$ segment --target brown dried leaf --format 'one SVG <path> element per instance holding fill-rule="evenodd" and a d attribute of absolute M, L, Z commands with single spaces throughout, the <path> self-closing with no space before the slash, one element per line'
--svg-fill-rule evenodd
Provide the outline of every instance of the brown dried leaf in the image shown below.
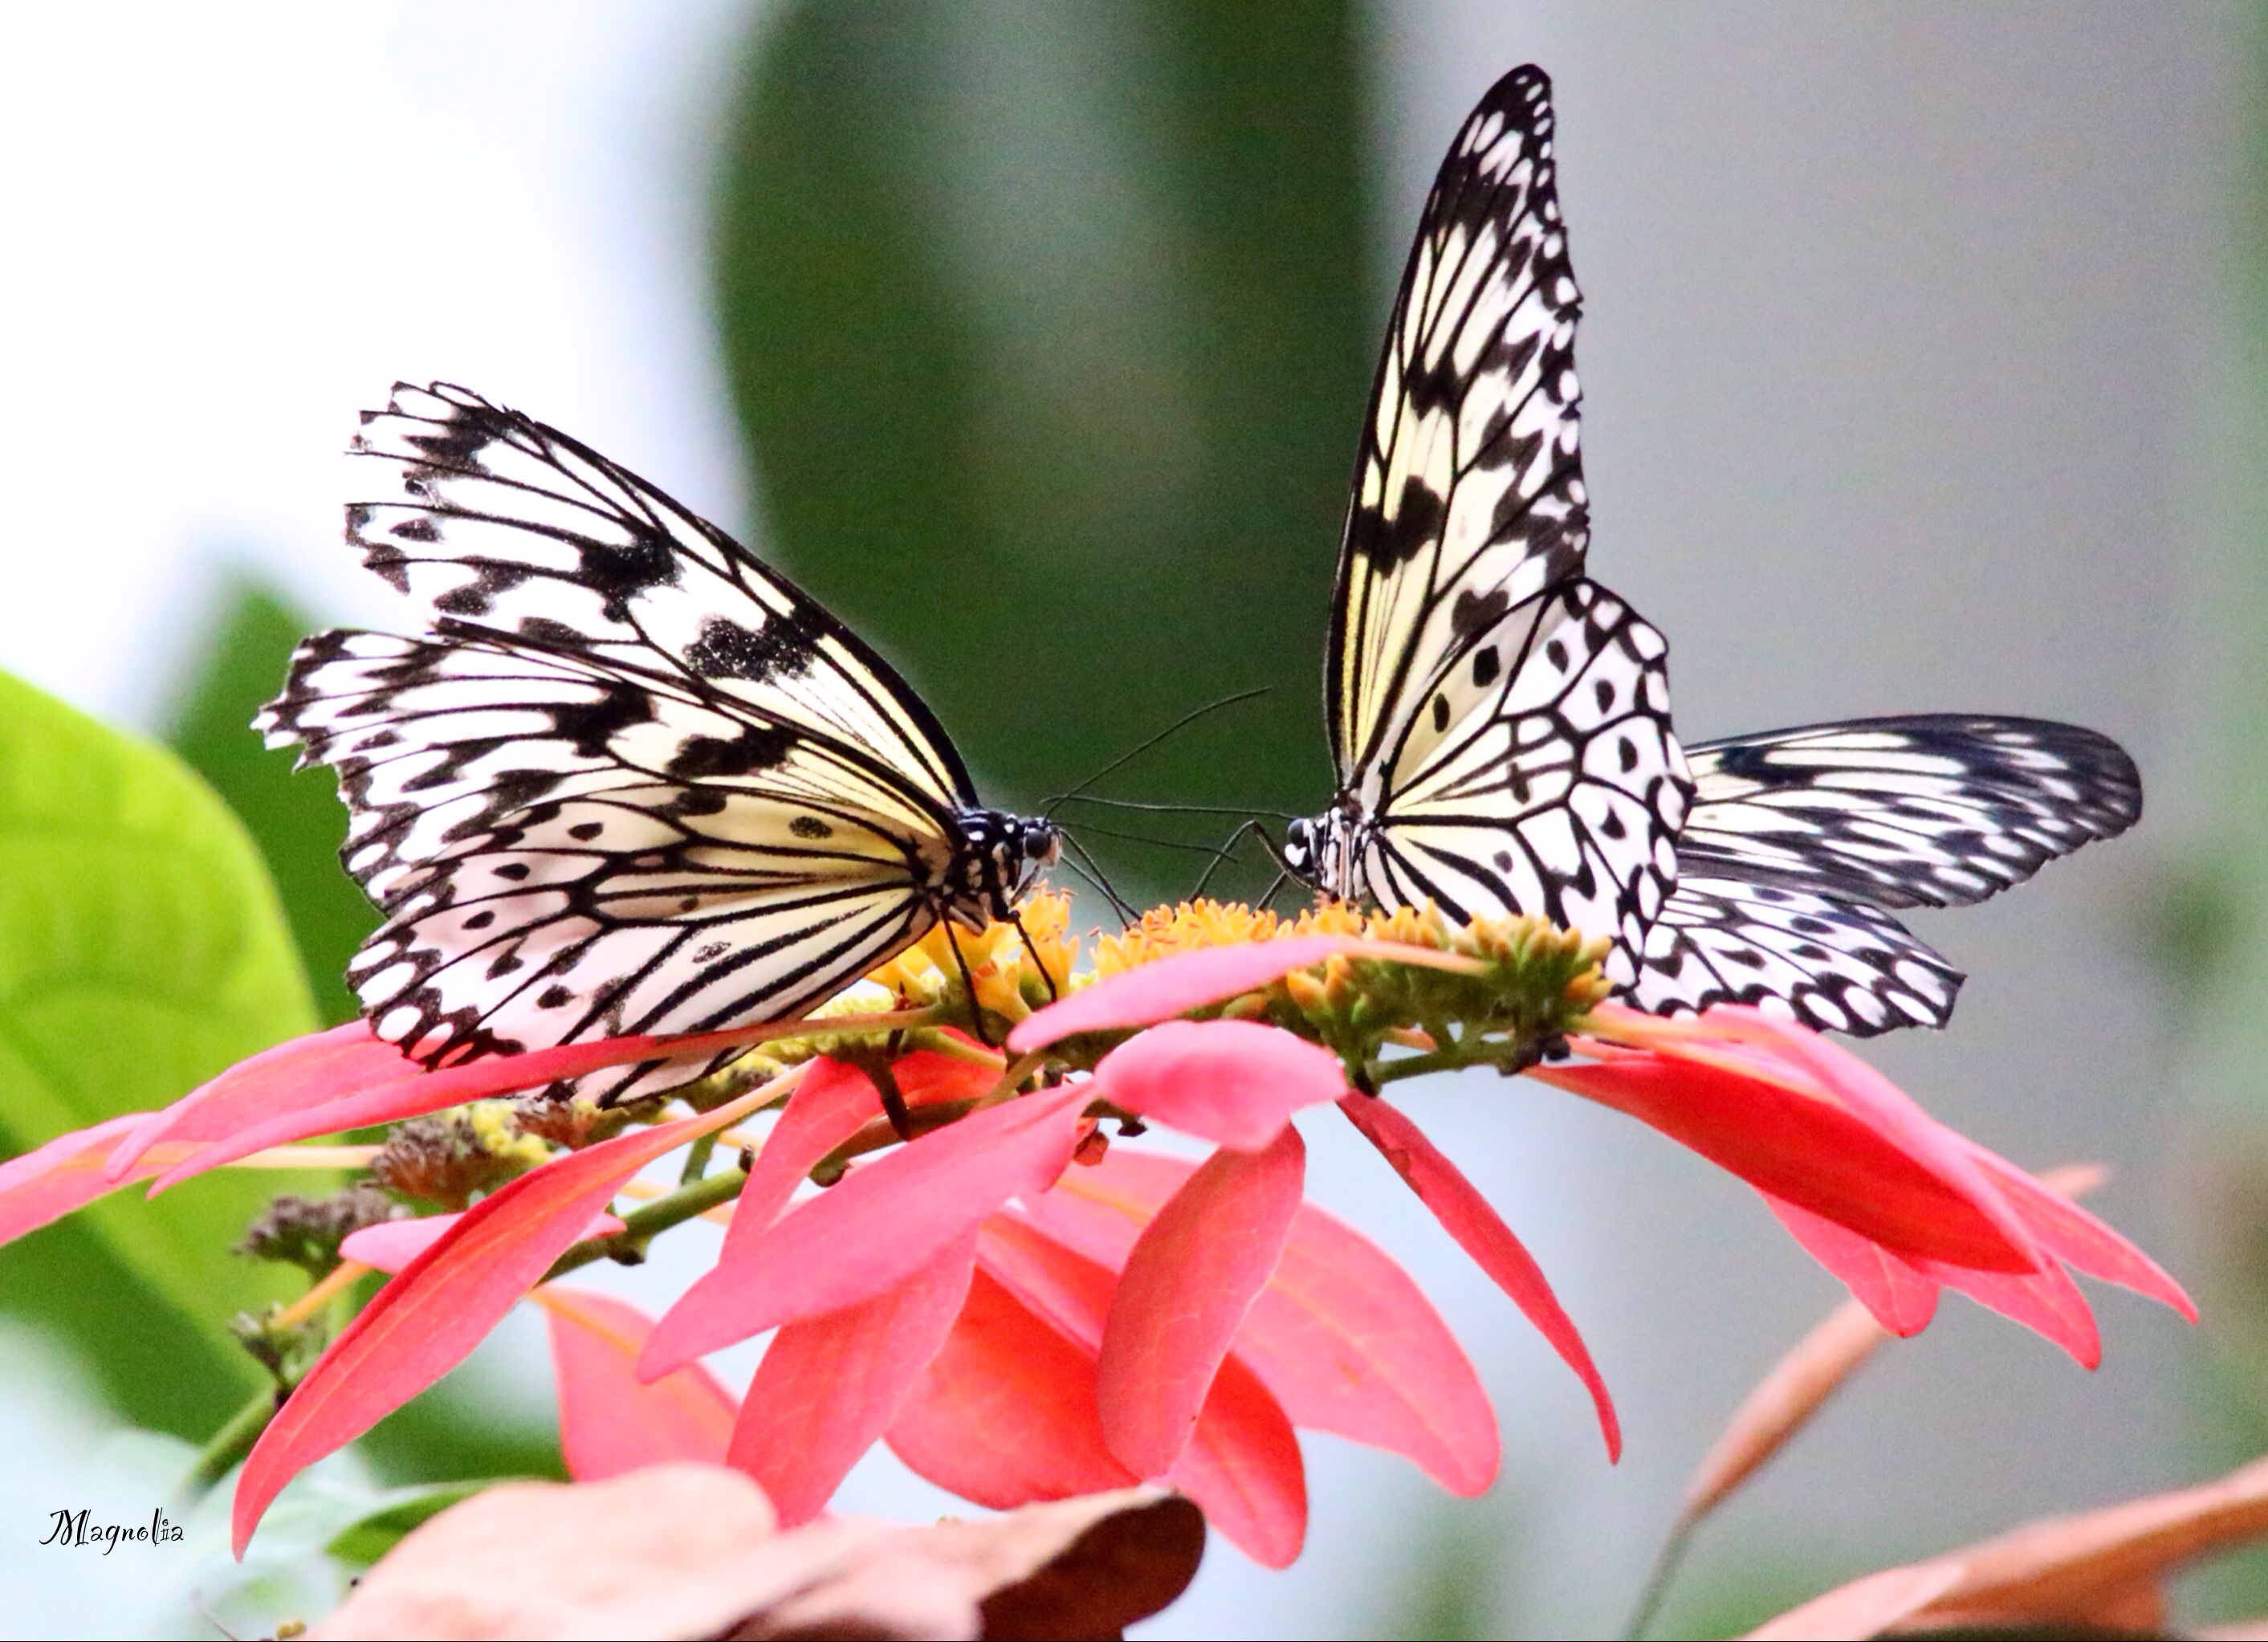
<path fill-rule="evenodd" d="M 1204 1545 L 1204 1520 L 1189 1502 L 1153 1489 L 1133 1489 L 924 1528 L 841 1518 L 778 1534 L 769 1502 L 747 1477 L 720 1467 L 675 1463 L 592 1484 L 516 1484 L 494 1487 L 421 1525 L 366 1575 L 347 1602 L 310 1634 L 316 1638 L 957 1638 L 1107 1635 L 1170 1602 L 1193 1577 Z"/>
<path fill-rule="evenodd" d="M 2140 1612 L 2169 1571 L 2196 1557 L 2268 1535 L 2268 1460 L 2260 1460 L 2212 1484 L 2132 1500 L 2102 1510 L 2045 1520 L 1928 1561 L 1867 1576 L 1779 1616 L 1751 1634 L 1756 1638 L 1865 1637 L 1962 1624 L 2052 1621 L 2113 1622 Z M 1918 1605 L 1909 1600 L 1917 1590 L 1931 1592 Z"/>

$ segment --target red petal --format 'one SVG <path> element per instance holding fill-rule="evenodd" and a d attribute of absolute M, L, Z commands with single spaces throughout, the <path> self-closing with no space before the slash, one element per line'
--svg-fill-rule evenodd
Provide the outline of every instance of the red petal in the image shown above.
<path fill-rule="evenodd" d="M 1004 1068 L 996 1057 L 990 1061 L 962 1057 L 935 1049 L 917 1049 L 892 1062 L 891 1071 L 909 1107 L 919 1107 L 952 1100 L 976 1100 L 990 1093 L 999 1080 Z M 948 1029 L 948 1035 L 976 1046 L 967 1035 Z"/>
<path fill-rule="evenodd" d="M 1033 1013 L 1012 1030 L 1008 1042 L 1010 1049 L 1022 1055 L 1075 1034 L 1145 1026 L 1263 987 L 1292 970 L 1310 967 L 1337 953 L 1365 955 L 1465 971 L 1476 968 L 1472 961 L 1434 950 L 1349 936 L 1315 935 L 1199 949 L 1152 961 L 1093 983 Z"/>
<path fill-rule="evenodd" d="M 628 1133 L 549 1163 L 504 1185 L 464 1214 L 444 1236 L 375 1295 L 299 1384 L 255 1445 L 240 1477 L 235 1498 L 233 1543 L 239 1557 L 266 1506 L 300 1469 L 355 1439 L 456 1366 L 579 1236 L 623 1180 L 675 1147 L 730 1124 L 772 1097 L 766 1086 L 703 1115 Z"/>
<path fill-rule="evenodd" d="M 938 1258 L 1012 1195 L 1043 1190 L 1068 1164 L 1087 1089 L 1076 1085 L 988 1108 L 853 1171 L 837 1185 L 781 1218 L 735 1258 L 704 1275 L 661 1320 L 647 1346 L 640 1372 L 655 1374 L 770 1328 L 860 1303 L 895 1287 Z"/>
<path fill-rule="evenodd" d="M 114 1179 L 121 1178 L 150 1146 L 164 1139 L 214 1138 L 272 1115 L 278 1108 L 323 1103 L 381 1083 L 423 1073 L 397 1047 L 376 1039 L 366 1021 L 357 1020 L 277 1044 L 232 1066 L 158 1113 L 148 1114 L 111 1157 L 108 1166 Z"/>
<path fill-rule="evenodd" d="M 1987 1272 L 1926 1261 L 1918 1265 L 1924 1275 L 2036 1331 L 2066 1351 L 2086 1369 L 2098 1367 L 2102 1354 L 2098 1329 L 2084 1297 L 2062 1267 L 2051 1262 L 2041 1271 L 2025 1274 Z"/>
<path fill-rule="evenodd" d="M 981 1264 L 953 1331 L 887 1432 L 890 1447 L 910 1469 L 936 1484 L 988 1508 L 1001 1509 L 1130 1485 L 1137 1480 L 1107 1451 L 1097 1410 L 1094 1356 L 1034 1314 Z"/>
<path fill-rule="evenodd" d="M 357 1128 L 399 1121 L 480 1099 L 502 1096 L 614 1065 L 711 1053 L 777 1031 L 770 1025 L 688 1036 L 636 1036 L 566 1045 L 529 1053 L 492 1056 L 461 1065 L 380 1082 L 346 1096 L 303 1106 L 308 1092 L 305 1079 L 279 1080 L 262 1088 L 257 1108 L 247 1098 L 243 1116 L 279 1105 L 289 1108 L 226 1136 L 189 1161 L 160 1175 L 151 1193 L 263 1149 Z"/>
<path fill-rule="evenodd" d="M 1934 1317 L 1939 1285 L 1907 1261 L 1841 1226 L 1768 1194 L 1760 1194 L 1774 1214 L 1805 1248 L 1850 1289 L 1881 1327 L 1892 1334 L 1910 1337 L 1921 1332 Z"/>
<path fill-rule="evenodd" d="M 1939 1167 L 1936 1158 L 1885 1136 L 1876 1126 L 1842 1106 L 1712 1064 L 1638 1051 L 1601 1064 L 1532 1067 L 1529 1075 L 1635 1116 L 1764 1191 L 1812 1211 L 1902 1255 L 1980 1268 L 2022 1271 L 2037 1269 L 2028 1236 L 2017 1241 L 2002 1229 L 2014 1217 L 1991 1194 Z M 1978 1173 L 1964 1158 L 1963 1175 Z"/>
<path fill-rule="evenodd" d="M 1495 1477 L 1501 1453 L 1497 1423 L 1484 1391 L 1458 1343 L 1409 1275 L 1373 1243 L 1311 1204 L 1302 1203 L 1294 1217 L 1281 1262 L 1236 1336 L 1234 1352 L 1261 1378 L 1295 1427 L 1325 1431 L 1408 1456 L 1444 1487 L 1468 1498 L 1484 1491 Z M 1141 1230 L 1195 1170 L 1182 1160 L 1115 1146 L 1096 1168 L 1068 1173 L 1055 1189 L 1032 1200 L 1025 1211 L 1035 1226 L 1108 1266 L 1122 1265 Z"/>
<path fill-rule="evenodd" d="M 736 1261 L 775 1222 L 812 1167 L 882 1109 L 873 1081 L 857 1067 L 821 1057 L 811 1064 L 756 1155 L 755 1166 L 736 1203 L 718 1264 Z"/>
<path fill-rule="evenodd" d="M 1243 1020 L 1168 1021 L 1147 1029 L 1105 1056 L 1095 1069 L 1093 1093 L 1182 1131 L 1243 1151 L 1258 1151 L 1274 1140 L 1298 1108 L 1339 1099 L 1348 1092 L 1342 1064 L 1333 1053 L 1273 1027 Z"/>
<path fill-rule="evenodd" d="M 1252 1153 L 1223 1147 L 1197 1170 L 1138 1237 L 1122 1272 L 1101 1344 L 1097 1381 L 1105 1432 L 1112 1452 L 1140 1477 L 1164 1476 L 1187 1447 L 1213 1380 L 1260 1292 L 1276 1270 L 1303 1189 L 1305 1152 L 1296 1130 L 1285 1125 L 1267 1150 Z"/>
<path fill-rule="evenodd" d="M 2130 1241 L 2086 1210 L 1996 1154 L 1975 1146 L 1974 1154 L 2029 1226 L 2043 1248 L 2083 1273 L 2124 1286 L 2169 1306 L 2193 1324 L 2199 1319 L 2196 1307 L 2181 1285 Z"/>
<path fill-rule="evenodd" d="M 1214 1527 L 1264 1565 L 1282 1567 L 1296 1557 L 1305 1534 L 1306 1502 L 1303 1463 L 1291 1424 L 1259 1378 L 1232 1353 L 1214 1378 L 1192 1439 L 1164 1480 L 1195 1499 Z M 1029 1224 L 1002 1214 L 985 1223 L 979 1239 L 980 1257 L 986 1270 L 1036 1315 L 1090 1354 L 1099 1351 L 1115 1284 L 1109 1269 L 1059 1244 Z"/>
<path fill-rule="evenodd" d="M 562 1450 L 569 1473 L 578 1482 L 599 1481 L 653 1465 L 680 1461 L 722 1464 L 739 1410 L 735 1400 L 705 1367 L 696 1364 L 648 1385 L 637 1381 L 633 1365 L 652 1323 L 638 1308 L 602 1294 L 552 1285 L 536 1289 L 532 1296 L 547 1312 L 559 1400 Z"/>
<path fill-rule="evenodd" d="M 1303 1461 L 1293 1429 L 1280 1407 L 1255 1373 L 1233 1355 L 1224 1361 L 1211 1388 L 1193 1437 L 1164 1480 L 1195 1499 L 1212 1526 L 1264 1567 L 1281 1569 L 1295 1560 L 1302 1547 L 1307 1514 Z"/>
<path fill-rule="evenodd" d="M 338 1253 L 344 1258 L 391 1275 L 398 1274 L 450 1230 L 463 1216 L 453 1213 L 388 1221 L 364 1227 L 342 1241 Z M 596 1213 L 575 1241 L 612 1236 L 626 1229 L 625 1223 L 609 1212 Z"/>
<path fill-rule="evenodd" d="M 1403 1177 L 1450 1235 L 1516 1305 L 1581 1381 L 1592 1397 L 1610 1460 L 1618 1461 L 1622 1443 L 1618 1418 L 1604 1382 L 1576 1328 L 1562 1308 L 1537 1263 L 1486 1200 L 1406 1116 L 1381 1097 L 1354 1095 L 1339 1101 L 1340 1108 Z"/>
<path fill-rule="evenodd" d="M 104 1159 L 122 1138 L 151 1115 L 134 1112 L 63 1136 L 0 1166 L 0 1244 L 21 1236 L 97 1200 L 126 1182 L 107 1173 Z M 133 1178 L 143 1178 L 195 1153 L 202 1142 L 173 1142 L 147 1156 Z"/>
<path fill-rule="evenodd" d="M 854 1463 L 886 1430 L 947 1338 L 970 1285 L 976 1233 L 971 1227 L 936 1257 L 890 1289 L 850 1307 L 783 1327 L 771 1343 L 747 1391 L 727 1462 L 755 1478 L 774 1504 L 782 1528 L 793 1528 L 818 1515 Z"/>

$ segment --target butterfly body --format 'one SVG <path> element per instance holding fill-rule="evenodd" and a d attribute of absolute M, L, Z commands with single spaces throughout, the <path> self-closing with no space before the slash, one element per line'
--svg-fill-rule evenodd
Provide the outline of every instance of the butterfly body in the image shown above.
<path fill-rule="evenodd" d="M 800 1015 L 945 921 L 971 929 L 1012 916 L 1015 901 L 1058 856 L 1057 828 L 981 805 L 954 747 L 912 689 L 844 625 L 716 527 L 576 439 L 456 387 L 399 387 L 350 447 L 394 475 L 390 490 L 347 508 L 348 535 L 371 569 L 423 608 L 421 634 L 323 633 L 300 646 L 283 695 L 256 721 L 270 740 L 336 769 L 351 821 L 341 858 L 387 917 L 350 966 L 349 978 L 378 1033 L 429 1064 L 608 1036 L 707 1031 Z M 670 1064 L 586 1079 L 585 1093 L 615 1097 L 674 1086 L 707 1068 Z"/>

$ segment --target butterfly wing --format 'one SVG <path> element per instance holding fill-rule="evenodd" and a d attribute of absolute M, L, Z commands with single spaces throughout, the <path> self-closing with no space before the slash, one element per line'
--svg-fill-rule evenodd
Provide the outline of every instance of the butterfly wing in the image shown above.
<path fill-rule="evenodd" d="M 1661 911 L 1677 875 L 1673 845 L 1693 789 L 1670 724 L 1665 639 L 1621 599 L 1580 578 L 1533 600 L 1480 632 L 1410 721 L 1381 780 L 1361 796 L 1373 819 L 1362 868 L 1373 896 L 1386 905 L 1418 905 L 1429 899 L 1454 919 L 1519 911 L 1619 943 L 1608 973 L 1628 982 L 1648 926 Z"/>
<path fill-rule="evenodd" d="M 1507 75 L 1487 93 L 1455 138 L 1430 194 L 1398 294 L 1364 431 L 1339 561 L 1326 670 L 1327 718 L 1342 787 L 1355 789 L 1477 634 L 1580 569 L 1589 526 L 1578 450 L 1579 391 L 1572 364 L 1578 301 L 1557 196 L 1549 78 L 1531 65 Z"/>
<path fill-rule="evenodd" d="M 333 631 L 306 642 L 295 660 L 287 692 L 261 715 L 271 745 L 300 744 L 303 761 L 335 767 L 352 819 L 342 859 L 388 917 L 352 961 L 348 976 L 379 1034 L 428 1064 L 626 1035 L 695 1032 L 793 1015 L 828 997 L 925 931 L 932 917 L 921 888 L 950 849 L 934 831 L 918 832 L 903 795 L 818 739 L 752 724 L 708 702 L 571 659 L 488 644 Z M 701 1075 L 705 1062 L 595 1074 L 580 1086 L 594 1098 L 656 1091 Z"/>
<path fill-rule="evenodd" d="M 2141 814 L 2141 783 L 2132 760 L 2115 742 L 2088 729 L 2028 718 L 1931 714 L 1822 725 L 1717 741 L 1690 749 L 1698 797 L 1677 852 L 1685 871 L 1820 893 L 1885 908 L 1969 905 L 2030 877 L 2044 862 L 2126 830 Z"/>
<path fill-rule="evenodd" d="M 1867 1036 L 1905 1026 L 1944 1026 L 1964 976 L 1884 911 L 1800 890 L 1705 874 L 1689 867 L 1645 939 L 1644 962 L 1623 995 L 1639 1008 L 1660 1014 L 1690 1014 L 1719 1003 L 1749 1004 L 1817 1028 Z"/>
<path fill-rule="evenodd" d="M 714 527 L 576 440 L 460 389 L 398 387 L 387 410 L 368 414 L 354 451 L 390 465 L 392 495 L 348 508 L 349 534 L 370 567 L 424 607 L 432 632 L 423 637 L 327 633 L 300 647 L 284 694 L 256 721 L 271 742 L 337 769 L 352 821 L 342 858 L 388 917 L 353 961 L 349 976 L 379 1033 L 427 1064 L 630 1034 L 674 1034 L 792 1017 L 838 990 L 925 931 L 961 842 L 954 814 L 971 801 L 965 769 L 922 703 L 856 636 Z M 594 1075 L 582 1091 L 618 1099 L 686 1082 L 707 1066 L 676 1063 Z"/>
<path fill-rule="evenodd" d="M 976 803 L 967 770 L 930 710 L 884 660 L 828 613 L 726 535 L 658 490 L 566 434 L 459 387 L 438 383 L 424 389 L 398 384 L 387 410 L 367 413 L 350 452 L 382 463 L 392 479 L 380 498 L 349 505 L 349 536 L 369 568 L 430 611 L 433 630 L 572 656 L 736 705 L 755 720 L 831 740 L 939 810 Z"/>

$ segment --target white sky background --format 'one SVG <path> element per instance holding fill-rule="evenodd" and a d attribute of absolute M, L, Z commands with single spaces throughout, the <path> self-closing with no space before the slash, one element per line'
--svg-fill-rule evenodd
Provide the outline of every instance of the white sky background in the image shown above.
<path fill-rule="evenodd" d="M 2217 9 L 1403 4 L 1381 8 L 1382 269 L 1397 269 L 1424 184 L 1462 111 L 1497 71 L 1533 56 L 1558 77 L 1564 193 L 1587 303 L 1582 365 L 1599 571 L 1673 634 L 1682 719 L 1711 734 L 1851 711 L 1971 708 L 2072 716 L 2128 739 L 2154 781 L 2177 727 L 2168 666 L 2191 505 L 2211 217 L 2201 161 Z M 740 459 L 711 342 L 699 248 L 704 164 L 743 1 L 14 7 L 0 31 L 0 664 L 105 717 L 151 722 L 229 563 L 260 565 L 326 618 L 385 622 L 391 597 L 338 541 L 346 437 L 394 378 L 450 377 L 572 430 L 729 526 L 747 521 Z M 1835 1295 L 1736 1186 L 1632 1126 L 1564 1098 L 1483 1079 L 1429 1086 L 1412 1106 L 1536 1248 L 1623 1404 L 1630 1456 L 1609 1471 L 1572 1378 L 1338 1126 L 1310 1125 L 1314 1192 L 1410 1263 L 1481 1366 L 1506 1428 L 1507 1477 L 1490 1503 L 1452 1506 L 1399 1462 L 1311 1441 L 1311 1548 L 1292 1574 L 1267 1576 L 1218 1544 L 1197 1590 L 1153 1635 L 1359 1633 L 1405 1558 L 1437 1528 L 1477 1537 L 1527 1625 L 1575 1633 L 1617 1621 L 1683 1475 L 1742 1389 Z M 1895 1354 L 1700 1550 L 1792 1546 L 1791 1557 L 1900 1541 L 1918 1552 L 2039 1511 L 2158 1481 L 2174 1466 L 2178 1324 L 2108 1299 L 2105 1370 L 2092 1377 L 1962 1304 Z M 2161 1245 L 2147 1001 L 2120 947 L 2149 843 L 2095 851 L 2008 900 L 1926 927 L 1977 972 L 1952 1033 L 1870 1052 L 1940 1114 L 2031 1164 L 2101 1155 L 2125 1168 L 2104 1211 Z M 84 1571 L 21 1559 L 16 1516 L 0 1513 L 0 1626 L 30 1633 L 89 1616 Z M 17 1445 L 54 1399 L 0 1410 L 0 1462 L 26 1510 L 70 1445 Z M 845 1506 L 914 1518 L 946 1504 L 879 1460 L 854 1476 Z M 491 1385 L 541 1372 L 539 1334 L 518 1319 L 484 1366 Z M 644 1273 L 604 1273 L 606 1285 L 649 1291 L 706 1255 L 696 1228 Z"/>

